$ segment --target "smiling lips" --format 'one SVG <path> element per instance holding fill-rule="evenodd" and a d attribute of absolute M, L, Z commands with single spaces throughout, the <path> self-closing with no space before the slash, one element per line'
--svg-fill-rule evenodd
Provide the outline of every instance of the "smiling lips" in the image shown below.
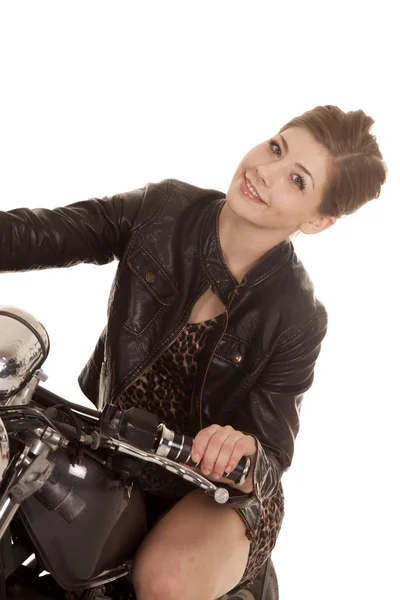
<path fill-rule="evenodd" d="M 257 191 L 252 185 L 248 179 L 246 177 L 246 183 L 249 190 L 252 194 L 252 195 L 261 200 L 261 198 Z"/>
<path fill-rule="evenodd" d="M 245 176 L 240 186 L 243 192 L 246 195 L 252 200 L 257 203 L 261 203 L 265 204 L 265 203 L 261 197 L 246 176 Z"/>

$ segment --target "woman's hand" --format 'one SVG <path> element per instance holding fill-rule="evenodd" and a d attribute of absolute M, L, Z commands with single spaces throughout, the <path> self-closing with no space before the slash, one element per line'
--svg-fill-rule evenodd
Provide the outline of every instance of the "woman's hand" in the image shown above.
<path fill-rule="evenodd" d="M 201 461 L 200 472 L 204 475 L 213 480 L 217 480 L 221 479 L 224 472 L 229 473 L 234 470 L 243 456 L 252 456 L 256 454 L 256 443 L 253 437 L 235 429 L 228 425 L 224 427 L 214 424 L 199 432 L 194 439 L 191 455 L 193 460 L 197 463 Z M 223 481 L 228 483 L 247 493 L 251 492 L 252 488 L 252 476 L 253 466 L 243 485 L 239 487 L 234 485 L 232 481 L 223 478 Z"/>

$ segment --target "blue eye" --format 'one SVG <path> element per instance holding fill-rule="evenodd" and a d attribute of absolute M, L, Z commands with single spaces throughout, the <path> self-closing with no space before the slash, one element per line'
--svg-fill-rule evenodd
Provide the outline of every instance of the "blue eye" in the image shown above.
<path fill-rule="evenodd" d="M 281 154 L 281 150 L 279 144 L 278 144 L 272 140 L 269 143 L 270 148 L 271 148 L 272 150 L 272 146 L 276 146 L 277 147 L 279 152 L 279 157 Z M 277 155 L 275 151 L 273 149 L 273 153 Z"/>
<path fill-rule="evenodd" d="M 302 191 L 306 188 L 305 179 L 301 176 L 297 174 L 294 174 L 289 177 L 291 177 L 291 181 Z M 274 140 L 270 140 L 269 142 L 269 146 L 274 154 L 280 158 L 281 154 L 281 149 L 278 143 Z M 277 153 L 274 149 L 273 147 L 275 147 L 278 149 L 279 155 Z"/>

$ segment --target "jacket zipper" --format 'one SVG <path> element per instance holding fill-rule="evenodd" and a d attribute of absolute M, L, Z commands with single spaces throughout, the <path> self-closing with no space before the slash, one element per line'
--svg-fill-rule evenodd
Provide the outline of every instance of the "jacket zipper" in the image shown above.
<path fill-rule="evenodd" d="M 165 351 L 176 341 L 183 331 L 187 325 L 187 320 L 185 323 L 180 329 L 176 335 L 169 344 L 160 350 L 160 351 L 151 362 L 144 367 L 136 376 L 133 380 L 131 380 L 117 396 L 117 397 L 112 400 L 112 403 L 116 403 L 116 402 L 127 390 L 130 387 L 154 364 L 163 353 Z M 212 286 L 208 285 L 206 289 L 202 289 L 199 294 L 195 299 L 190 308 L 188 312 L 188 316 L 190 316 L 190 313 L 197 300 Z"/>
<path fill-rule="evenodd" d="M 226 331 L 228 322 L 228 312 L 229 311 L 225 310 L 226 317 L 224 330 L 223 331 L 216 344 L 215 344 L 209 360 L 205 371 L 200 392 L 199 405 L 200 426 L 200 430 L 203 429 L 202 410 L 202 401 L 205 382 L 211 362 L 214 356 L 217 347 Z"/>
<path fill-rule="evenodd" d="M 222 333 L 214 347 L 205 372 L 201 388 L 200 395 L 199 403 L 200 419 L 200 431 L 203 427 L 202 412 L 202 404 L 203 394 L 205 382 L 211 362 L 214 356 L 216 349 L 225 333 L 227 329 L 228 321 L 229 317 L 228 314 L 228 310 L 232 304 L 233 300 L 242 284 L 239 284 L 234 290 L 229 304 L 225 311 L 226 315 L 225 327 Z"/>

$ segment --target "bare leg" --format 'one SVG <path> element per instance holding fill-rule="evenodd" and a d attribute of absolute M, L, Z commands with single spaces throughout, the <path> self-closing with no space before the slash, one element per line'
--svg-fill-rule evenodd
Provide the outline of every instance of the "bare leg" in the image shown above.
<path fill-rule="evenodd" d="M 245 534 L 245 526 L 241 518 L 233 508 L 217 504 L 200 490 L 195 490 L 180 500 L 170 511 L 166 513 L 145 538 L 138 549 L 133 569 L 133 582 L 138 600 L 213 600 L 222 596 L 238 584 L 246 568 L 250 547 L 250 543 Z"/>

